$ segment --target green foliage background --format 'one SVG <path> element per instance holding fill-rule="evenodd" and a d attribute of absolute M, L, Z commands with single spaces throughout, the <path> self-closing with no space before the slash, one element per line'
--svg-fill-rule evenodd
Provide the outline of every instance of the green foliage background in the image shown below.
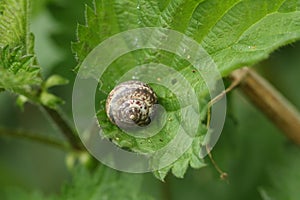
<path fill-rule="evenodd" d="M 166 199 L 211 199 L 237 199 L 262 199 L 266 200 L 273 199 L 299 199 L 300 176 L 299 167 L 300 150 L 285 138 L 279 130 L 272 124 L 237 91 L 233 91 L 229 96 L 228 114 L 224 130 L 218 143 L 213 152 L 218 163 L 229 175 L 229 184 L 218 179 L 218 174 L 213 167 L 209 166 L 199 170 L 189 169 L 183 180 L 168 175 L 164 184 L 150 174 L 140 175 L 121 174 L 102 166 L 91 175 L 83 169 L 67 169 L 71 164 L 74 156 L 48 146 L 24 140 L 0 137 L 0 199 L 45 199 L 45 195 L 50 199 L 102 199 L 98 197 L 113 199 Z M 33 12 L 31 29 L 35 35 L 35 51 L 41 67 L 41 76 L 45 78 L 53 74 L 57 74 L 69 79 L 70 84 L 49 90 L 66 101 L 63 108 L 71 119 L 71 100 L 72 84 L 75 74 L 72 70 L 76 64 L 71 48 L 70 41 L 76 41 L 75 35 L 77 22 L 84 24 L 84 4 L 92 5 L 90 1 L 52 0 L 35 0 L 33 4 Z M 296 107 L 300 108 L 299 77 L 300 72 L 299 63 L 300 43 L 295 43 L 278 50 L 266 60 L 257 65 L 256 69 L 274 84 Z M 63 140 L 57 131 L 40 110 L 27 103 L 22 113 L 15 104 L 15 97 L 9 93 L 2 92 L 0 96 L 0 127 L 23 129 L 44 134 Z M 285 3 L 287 10 L 294 1 L 290 0 Z M 259 36 L 250 32 L 247 36 L 251 39 Z M 272 33 L 272 29 L 266 27 L 266 31 L 261 29 L 258 33 L 265 31 Z M 216 60 L 223 60 L 224 54 L 220 59 L 216 53 Z M 258 53 L 265 55 L 265 51 L 258 51 Z M 174 22 L 173 26 L 181 27 Z M 292 18 L 300 18 L 297 14 Z M 257 55 L 252 54 L 255 61 Z M 254 45 L 259 49 L 259 44 Z M 141 187 L 130 187 L 138 185 Z M 229 71 L 224 70 L 225 74 Z M 211 161 L 207 160 L 208 165 Z"/>

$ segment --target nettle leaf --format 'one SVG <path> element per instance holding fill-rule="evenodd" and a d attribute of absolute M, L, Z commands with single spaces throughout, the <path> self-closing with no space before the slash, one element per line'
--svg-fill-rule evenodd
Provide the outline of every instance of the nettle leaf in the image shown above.
<path fill-rule="evenodd" d="M 29 192 L 24 190 L 13 188 L 8 189 L 2 188 L 0 190 L 0 196 L 7 200 L 23 199 L 26 200 L 40 200 L 42 199 L 49 200 L 111 200 L 109 199 L 118 200 L 153 200 L 153 198 L 142 191 L 141 187 L 143 182 L 143 177 L 140 175 L 134 175 L 125 173 L 121 173 L 112 169 L 102 166 L 98 167 L 93 173 L 89 171 L 85 168 L 81 166 L 74 169 L 73 174 L 72 181 L 64 186 L 61 192 L 61 194 L 57 195 L 46 196 L 38 192 Z"/>
<path fill-rule="evenodd" d="M 35 102 L 40 103 L 51 108 L 57 108 L 57 105 L 63 102 L 61 99 L 48 92 L 48 88 L 58 85 L 68 84 L 68 81 L 56 75 L 50 77 L 43 84 L 43 82 L 37 62 L 34 52 L 34 38 L 32 34 L 29 30 L 29 26 L 30 0 L 4 0 L 0 2 L 0 91 L 5 90 L 21 96 L 17 99 L 17 104 L 22 108 L 25 102 L 29 100 Z"/>
<path fill-rule="evenodd" d="M 20 44 L 26 44 L 26 37 L 28 33 L 27 29 L 28 1 L 26 0 L 2 0 L 0 3 L 0 10 L 1 8 L 0 17 L 0 46 L 3 46 L 2 47 L 7 45 L 12 46 L 16 46 Z"/>
<path fill-rule="evenodd" d="M 33 35 L 29 32 L 28 27 L 29 0 L 4 0 L 0 2 L 0 67 L 0 88 L 6 90 L 32 98 L 35 96 L 34 88 L 41 84 L 40 69 L 36 65 L 36 59 L 33 51 L 34 41 Z"/>
<path fill-rule="evenodd" d="M 30 54 L 24 54 L 24 47 L 20 46 L 11 49 L 8 45 L 3 48 L 0 47 L 0 88 L 19 94 L 22 94 L 29 97 L 34 96 L 34 91 L 32 87 L 39 85 L 42 81 L 39 75 L 39 69 L 34 63 L 34 56 Z"/>
<path fill-rule="evenodd" d="M 230 0 L 226 1 L 212 0 L 201 1 L 187 0 L 171 0 L 167 1 L 149 0 L 134 0 L 120 1 L 94 0 L 94 8 L 86 7 L 86 25 L 78 25 L 77 42 L 73 43 L 72 48 L 80 65 L 88 54 L 100 43 L 114 34 L 135 28 L 148 27 L 162 27 L 178 31 L 197 41 L 207 52 L 215 62 L 221 74 L 225 76 L 235 69 L 247 65 L 251 65 L 267 58 L 270 53 L 279 47 L 290 43 L 300 38 L 300 12 L 299 1 L 293 0 Z M 171 53 L 158 50 L 142 49 L 123 55 L 114 61 L 99 79 L 99 91 L 96 95 L 96 107 L 99 122 L 106 136 L 119 146 L 140 153 L 156 152 L 170 142 L 176 136 L 176 132 L 181 122 L 182 115 L 178 98 L 168 89 L 155 84 L 151 84 L 158 96 L 159 103 L 167 110 L 167 122 L 161 131 L 154 136 L 145 139 L 137 138 L 127 135 L 109 121 L 105 113 L 105 100 L 107 96 L 124 74 L 137 66 L 147 63 L 160 63 L 171 67 L 180 73 L 190 84 L 197 95 L 201 118 L 198 134 L 194 136 L 192 145 L 178 160 L 162 169 L 154 172 L 157 177 L 162 180 L 170 169 L 176 177 L 183 177 L 188 165 L 198 169 L 205 165 L 199 157 L 200 146 L 203 142 L 203 136 L 207 131 L 203 121 L 205 121 L 208 101 L 207 88 L 203 79 L 185 59 Z"/>
<path fill-rule="evenodd" d="M 69 82 L 68 80 L 58 75 L 53 75 L 51 76 L 45 80 L 41 86 L 41 90 L 39 96 L 39 102 L 44 105 L 50 108 L 54 109 L 58 109 L 58 105 L 61 104 L 65 103 L 64 102 L 62 99 L 55 95 L 50 93 L 48 90 L 49 89 L 56 86 L 59 86 L 68 84 Z"/>
<path fill-rule="evenodd" d="M 57 105 L 59 104 L 63 104 L 64 102 L 63 100 L 55 95 L 52 94 L 46 91 L 42 91 L 44 92 L 41 92 L 39 99 L 42 104 L 53 109 L 57 109 Z"/>
<path fill-rule="evenodd" d="M 44 87 L 46 89 L 48 89 L 55 86 L 65 85 L 69 83 L 70 82 L 66 79 L 58 75 L 54 75 L 50 76 L 45 82 Z"/>
<path fill-rule="evenodd" d="M 83 199 L 88 200 L 109 199 L 120 200 L 151 200 L 152 198 L 141 191 L 142 180 L 143 182 L 142 176 L 123 173 L 118 172 L 112 169 L 110 169 L 104 166 L 100 166 L 94 173 L 91 173 L 84 168 L 79 168 L 75 170 L 73 180 L 71 184 L 65 186 L 62 192 L 61 198 L 57 198 L 64 200 L 64 199 L 81 200 Z"/>

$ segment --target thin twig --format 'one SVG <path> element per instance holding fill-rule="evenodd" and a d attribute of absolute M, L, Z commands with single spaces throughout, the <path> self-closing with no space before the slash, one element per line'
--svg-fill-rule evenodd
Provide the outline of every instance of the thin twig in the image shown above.
<path fill-rule="evenodd" d="M 211 100 L 208 104 L 207 125 L 208 128 L 210 124 L 210 122 L 211 108 L 213 104 L 214 104 L 224 97 L 225 95 L 239 85 L 242 80 L 246 74 L 247 73 L 241 73 L 239 77 L 237 77 L 234 79 L 233 80 L 228 88 L 227 88 L 218 95 Z"/>
<path fill-rule="evenodd" d="M 208 145 L 206 145 L 206 150 L 208 153 L 208 155 L 213 165 L 220 175 L 220 179 L 222 180 L 226 180 L 228 182 L 226 183 L 230 183 L 228 181 L 228 174 L 221 169 L 213 158 L 213 157 L 209 149 Z"/>
<path fill-rule="evenodd" d="M 65 151 L 70 151 L 70 147 L 67 144 L 52 138 L 46 137 L 39 134 L 35 134 L 33 133 L 27 132 L 20 130 L 15 130 L 0 128 L 0 135 L 6 136 L 10 137 L 23 138 L 33 141 L 45 144 L 61 149 Z"/>
<path fill-rule="evenodd" d="M 76 150 L 82 150 L 83 148 L 83 147 L 78 135 L 77 134 L 66 121 L 58 111 L 48 107 L 44 106 L 43 107 L 44 109 L 57 126 L 68 140 L 71 146 Z"/>
<path fill-rule="evenodd" d="M 295 143 L 300 145 L 300 114 L 294 106 L 268 82 L 258 74 L 252 70 L 246 67 L 235 71 L 231 74 L 233 80 L 237 79 L 241 79 L 241 75 L 243 78 L 240 84 L 240 87 L 243 92 L 252 102 L 255 105 L 280 129 L 284 132 L 283 133 Z"/>
<path fill-rule="evenodd" d="M 211 108 L 213 105 L 214 104 L 221 99 L 229 92 L 239 85 L 245 74 L 241 74 L 241 76 L 239 76 L 239 78 L 234 79 L 228 88 L 227 88 L 222 92 L 211 100 L 208 104 L 207 117 L 207 127 L 209 130 L 210 125 L 211 115 Z M 227 180 L 227 184 L 228 182 L 228 174 L 221 169 L 213 158 L 213 156 L 208 145 L 208 143 L 205 147 L 208 155 L 213 165 L 220 175 L 220 178 L 223 180 Z"/>

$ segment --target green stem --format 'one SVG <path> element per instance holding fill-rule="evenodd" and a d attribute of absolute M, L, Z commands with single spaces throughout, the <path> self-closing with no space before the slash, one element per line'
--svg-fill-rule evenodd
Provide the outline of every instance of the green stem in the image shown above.
<path fill-rule="evenodd" d="M 77 134 L 71 127 L 58 111 L 45 106 L 43 106 L 43 108 L 47 113 L 53 121 L 61 131 L 68 140 L 73 149 L 78 150 L 83 150 L 83 146 Z"/>
<path fill-rule="evenodd" d="M 52 138 L 49 138 L 41 135 L 23 131 L 21 130 L 15 130 L 0 128 L 0 135 L 11 137 L 20 138 L 24 138 L 33 141 L 45 144 L 61 149 L 65 151 L 69 151 L 71 150 L 69 146 L 67 144 Z"/>

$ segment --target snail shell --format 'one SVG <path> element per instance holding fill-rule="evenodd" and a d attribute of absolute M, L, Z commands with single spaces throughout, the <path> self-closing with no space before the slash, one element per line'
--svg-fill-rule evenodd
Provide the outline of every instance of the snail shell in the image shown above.
<path fill-rule="evenodd" d="M 130 81 L 124 82 L 116 86 L 110 93 L 106 101 L 106 113 L 111 122 L 117 125 L 121 128 L 128 128 L 137 126 L 143 126 L 147 125 L 151 122 L 151 118 L 154 112 L 154 106 L 157 102 L 157 97 L 152 88 L 148 85 L 140 81 L 134 81 Z"/>

